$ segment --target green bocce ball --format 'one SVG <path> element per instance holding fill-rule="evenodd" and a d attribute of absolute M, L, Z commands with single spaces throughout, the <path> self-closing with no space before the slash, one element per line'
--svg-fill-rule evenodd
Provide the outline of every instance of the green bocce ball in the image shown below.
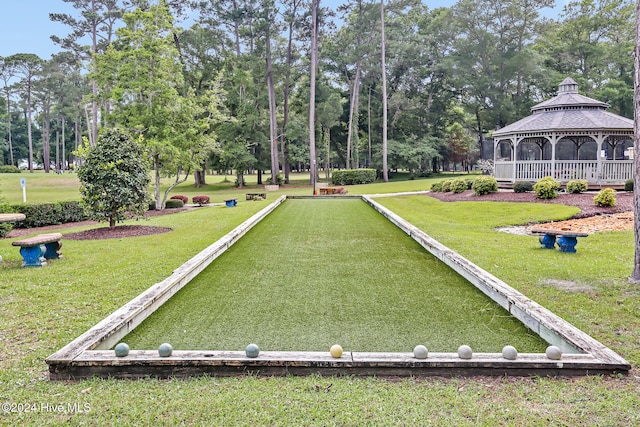
<path fill-rule="evenodd" d="M 124 357 L 128 355 L 130 350 L 130 349 L 127 343 L 122 342 L 118 344 L 117 344 L 114 349 L 116 358 L 117 357 Z"/>
<path fill-rule="evenodd" d="M 168 343 L 164 343 L 159 346 L 158 351 L 160 357 L 167 357 L 171 356 L 173 349 L 173 347 Z"/>

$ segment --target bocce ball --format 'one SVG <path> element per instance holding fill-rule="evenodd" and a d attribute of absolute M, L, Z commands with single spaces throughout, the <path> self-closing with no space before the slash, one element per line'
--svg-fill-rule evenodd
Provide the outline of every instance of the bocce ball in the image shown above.
<path fill-rule="evenodd" d="M 420 359 L 426 359 L 428 356 L 428 349 L 423 345 L 416 345 L 413 351 L 414 355 L 415 358 Z"/>
<path fill-rule="evenodd" d="M 560 349 L 556 346 L 551 346 L 547 347 L 546 352 L 545 351 L 547 359 L 556 360 L 560 360 L 562 356 L 562 353 Z"/>
<path fill-rule="evenodd" d="M 502 349 L 502 357 L 509 360 L 515 360 L 517 357 L 518 352 L 517 351 L 514 346 L 508 345 Z"/>
<path fill-rule="evenodd" d="M 117 344 L 114 349 L 116 358 L 117 357 L 124 357 L 128 355 L 130 350 L 129 346 L 126 343 L 122 342 L 118 344 Z"/>
<path fill-rule="evenodd" d="M 159 346 L 158 351 L 160 357 L 167 357 L 171 356 L 173 349 L 173 347 L 168 343 L 164 343 Z"/>
<path fill-rule="evenodd" d="M 258 345 L 252 343 L 247 346 L 245 350 L 246 356 L 250 358 L 254 358 L 258 357 L 260 351 Z"/>
<path fill-rule="evenodd" d="M 330 349 L 330 353 L 333 358 L 339 358 L 341 357 L 343 353 L 343 349 L 340 345 L 336 344 L 334 344 Z"/>
<path fill-rule="evenodd" d="M 472 357 L 472 350 L 470 346 L 466 345 L 461 345 L 458 349 L 458 357 L 461 359 L 471 359 Z"/>

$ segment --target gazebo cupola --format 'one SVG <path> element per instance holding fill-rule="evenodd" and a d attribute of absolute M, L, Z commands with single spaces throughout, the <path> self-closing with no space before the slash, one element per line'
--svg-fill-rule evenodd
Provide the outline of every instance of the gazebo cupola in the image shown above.
<path fill-rule="evenodd" d="M 609 104 L 578 94 L 578 84 L 568 76 L 559 86 L 558 95 L 532 107 L 532 114 L 493 133 L 494 147 L 494 175 L 498 181 L 536 181 L 545 176 L 552 176 L 563 183 L 575 179 L 584 179 L 594 185 L 620 185 L 633 176 L 633 120 L 608 112 Z"/>

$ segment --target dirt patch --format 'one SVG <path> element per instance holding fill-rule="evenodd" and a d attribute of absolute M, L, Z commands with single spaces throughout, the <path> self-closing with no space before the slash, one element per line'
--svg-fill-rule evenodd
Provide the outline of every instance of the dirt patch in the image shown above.
<path fill-rule="evenodd" d="M 588 285 L 582 284 L 568 280 L 564 280 L 550 279 L 545 281 L 546 285 L 555 287 L 562 290 L 573 292 L 594 292 L 595 290 L 594 288 Z"/>

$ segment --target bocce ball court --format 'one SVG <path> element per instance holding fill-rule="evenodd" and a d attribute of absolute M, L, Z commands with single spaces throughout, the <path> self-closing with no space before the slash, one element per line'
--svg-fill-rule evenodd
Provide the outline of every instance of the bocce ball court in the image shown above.
<path fill-rule="evenodd" d="M 259 374 L 276 375 L 319 373 L 329 375 L 573 375 L 629 371 L 630 365 L 617 354 L 438 242 L 376 202 L 373 197 L 293 198 L 281 197 L 173 272 L 172 276 L 153 286 L 48 359 L 51 379 L 76 379 L 94 376 L 126 377 Z M 560 361 L 547 358 L 544 351 L 551 343 L 563 352 Z M 131 350 L 126 357 L 116 357 L 113 348 L 118 342 L 126 342 Z M 506 360 L 500 351 L 509 344 L 519 350 L 516 360 Z M 427 359 L 416 359 L 412 350 L 420 344 L 429 348 Z M 473 351 L 471 359 L 461 359 L 456 350 L 462 345 L 469 345 Z M 159 357 L 158 345 L 169 342 L 174 349 L 169 357 Z M 246 357 L 245 348 L 253 342 L 261 349 L 257 357 Z M 338 343 L 346 350 L 340 358 L 332 357 L 328 349 Z"/>

